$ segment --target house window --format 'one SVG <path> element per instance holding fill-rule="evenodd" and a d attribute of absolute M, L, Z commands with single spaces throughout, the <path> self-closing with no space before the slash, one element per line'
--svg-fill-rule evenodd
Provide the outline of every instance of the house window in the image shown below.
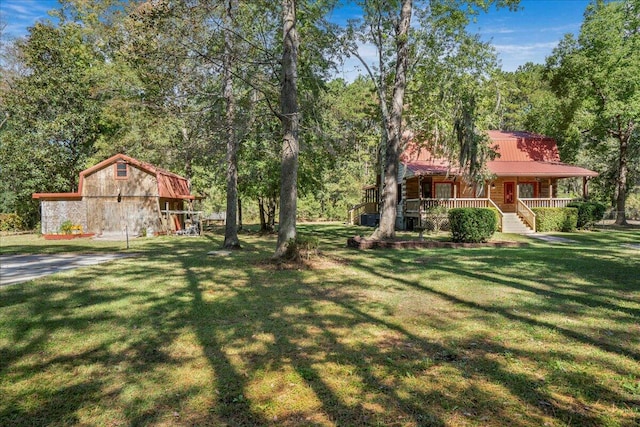
<path fill-rule="evenodd" d="M 116 163 L 115 175 L 116 179 L 127 179 L 128 175 L 128 171 L 127 164 L 123 162 L 119 162 L 121 163 Z"/>
<path fill-rule="evenodd" d="M 435 183 L 435 198 L 438 199 L 449 199 L 452 197 L 453 191 L 453 184 L 451 183 Z"/>
<path fill-rule="evenodd" d="M 534 183 L 519 183 L 518 186 L 519 194 L 519 198 L 535 198 L 537 195 L 536 188 L 536 184 Z"/>
<path fill-rule="evenodd" d="M 402 201 L 402 184 L 397 184 L 397 202 L 399 205 Z"/>

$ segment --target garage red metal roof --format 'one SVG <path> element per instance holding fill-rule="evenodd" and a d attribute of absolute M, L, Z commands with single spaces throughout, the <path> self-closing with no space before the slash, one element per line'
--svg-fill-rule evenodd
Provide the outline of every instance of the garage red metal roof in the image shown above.
<path fill-rule="evenodd" d="M 190 194 L 189 183 L 187 179 L 178 175 L 155 166 L 149 163 L 143 162 L 123 154 L 117 154 L 81 172 L 79 178 L 79 187 L 77 192 L 71 193 L 35 193 L 31 196 L 35 199 L 78 200 L 82 198 L 82 190 L 85 177 L 93 173 L 117 162 L 125 162 L 145 171 L 155 176 L 158 184 L 158 193 L 159 197 L 173 199 L 195 199 L 195 196 Z"/>

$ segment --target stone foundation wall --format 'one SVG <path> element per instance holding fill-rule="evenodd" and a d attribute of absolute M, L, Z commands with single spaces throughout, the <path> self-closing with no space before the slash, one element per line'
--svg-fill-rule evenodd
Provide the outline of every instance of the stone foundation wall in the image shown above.
<path fill-rule="evenodd" d="M 42 234 L 53 234 L 59 232 L 61 224 L 67 220 L 71 221 L 74 225 L 81 225 L 84 231 L 88 229 L 86 207 L 84 201 L 76 200 L 61 200 L 53 201 L 41 200 L 41 230 Z"/>

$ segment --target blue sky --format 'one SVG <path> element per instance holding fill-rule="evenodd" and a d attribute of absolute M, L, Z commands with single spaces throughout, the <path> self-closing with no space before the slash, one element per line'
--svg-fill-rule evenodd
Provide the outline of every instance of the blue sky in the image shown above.
<path fill-rule="evenodd" d="M 49 10 L 57 8 L 59 4 L 57 0 L 0 0 L 0 13 L 2 17 L 2 21 L 6 26 L 4 33 L 5 36 L 14 37 L 20 37 L 26 35 L 28 27 L 33 25 L 36 21 L 49 18 L 47 14 Z"/>
<path fill-rule="evenodd" d="M 521 10 L 514 12 L 504 9 L 499 10 L 493 9 L 479 16 L 475 24 L 469 26 L 470 31 L 479 33 L 483 40 L 492 42 L 497 51 L 504 71 L 513 71 L 526 62 L 543 63 L 561 38 L 567 33 L 577 34 L 581 25 L 585 8 L 589 4 L 589 0 L 521 0 Z M 48 19 L 47 11 L 58 6 L 57 0 L 0 0 L 0 12 L 3 22 L 7 24 L 4 34 L 13 37 L 25 36 L 27 28 L 40 19 Z M 350 1 L 344 1 L 342 6 L 333 13 L 332 20 L 344 22 L 346 18 L 358 16 L 359 10 Z M 357 70 L 356 61 L 346 61 L 344 68 L 344 75 L 349 81 Z M 364 58 L 375 57 L 375 50 L 370 46 L 362 46 L 361 53 Z"/>
<path fill-rule="evenodd" d="M 477 22 L 469 27 L 470 31 L 479 33 L 483 40 L 492 42 L 497 51 L 504 71 L 515 71 L 518 66 L 528 62 L 543 63 L 566 33 L 578 34 L 583 20 L 584 11 L 590 2 L 586 0 L 521 0 L 521 9 L 515 12 L 511 12 L 507 9 L 493 10 L 478 17 Z"/>

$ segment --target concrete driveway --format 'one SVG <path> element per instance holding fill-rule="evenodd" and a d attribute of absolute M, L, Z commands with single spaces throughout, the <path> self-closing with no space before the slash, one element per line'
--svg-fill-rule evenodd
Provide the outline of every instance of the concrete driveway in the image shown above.
<path fill-rule="evenodd" d="M 64 254 L 8 255 L 0 256 L 0 286 L 9 285 L 29 281 L 41 277 L 59 272 L 87 266 L 99 264 L 114 260 L 133 256 L 135 254 L 113 253 L 105 253 L 103 254 Z"/>

